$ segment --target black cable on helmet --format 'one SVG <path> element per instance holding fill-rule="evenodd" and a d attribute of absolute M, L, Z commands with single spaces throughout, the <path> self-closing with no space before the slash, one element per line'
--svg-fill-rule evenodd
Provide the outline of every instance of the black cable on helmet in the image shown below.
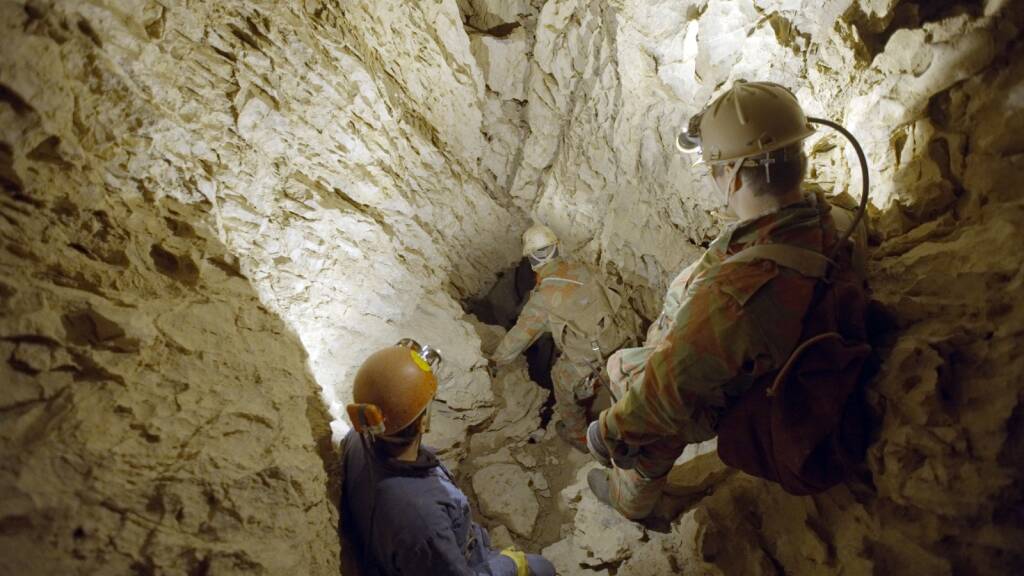
<path fill-rule="evenodd" d="M 848 230 L 844 232 L 828 256 L 832 260 L 841 246 L 847 241 L 862 219 L 865 212 L 869 194 L 869 175 L 866 157 L 858 141 L 851 133 L 838 123 L 826 119 L 814 117 L 806 117 L 809 122 L 827 126 L 837 131 L 847 138 L 853 146 L 857 155 L 861 167 L 862 183 L 862 192 L 858 209 Z"/>

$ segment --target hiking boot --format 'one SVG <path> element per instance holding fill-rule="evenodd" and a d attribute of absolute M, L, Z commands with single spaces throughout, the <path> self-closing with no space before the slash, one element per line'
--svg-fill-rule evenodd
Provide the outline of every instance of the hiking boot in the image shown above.
<path fill-rule="evenodd" d="M 602 469 L 591 469 L 587 475 L 587 482 L 591 491 L 599 501 L 608 506 L 614 508 L 610 500 L 609 471 Z M 672 528 L 670 521 L 654 514 L 645 518 L 633 521 L 639 524 L 647 530 L 662 533 L 670 533 Z"/>
<path fill-rule="evenodd" d="M 559 437 L 575 449 L 585 454 L 589 454 L 586 443 L 585 436 L 582 434 L 576 434 L 570 430 L 563 421 L 558 421 L 555 426 L 556 432 Z"/>
<path fill-rule="evenodd" d="M 612 506 L 610 499 L 610 492 L 608 471 L 601 469 L 591 469 L 587 475 L 587 482 L 592 492 L 599 501 L 609 506 Z"/>

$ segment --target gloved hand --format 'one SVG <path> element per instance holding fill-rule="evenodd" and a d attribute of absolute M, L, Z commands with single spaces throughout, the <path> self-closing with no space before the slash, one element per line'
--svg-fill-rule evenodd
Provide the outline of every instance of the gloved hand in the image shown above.
<path fill-rule="evenodd" d="M 515 576 L 530 576 L 530 569 L 524 552 L 513 547 L 509 547 L 501 551 L 500 554 L 509 558 L 515 563 L 517 571 Z"/>
<path fill-rule="evenodd" d="M 599 380 L 599 375 L 592 374 L 587 377 L 578 381 L 574 386 L 573 395 L 577 403 L 583 402 L 595 396 Z"/>

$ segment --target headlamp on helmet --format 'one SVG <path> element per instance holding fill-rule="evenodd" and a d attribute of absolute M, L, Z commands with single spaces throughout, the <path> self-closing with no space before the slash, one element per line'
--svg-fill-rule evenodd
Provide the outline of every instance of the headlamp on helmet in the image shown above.
<path fill-rule="evenodd" d="M 816 132 L 812 124 L 825 125 L 839 132 L 851 142 L 860 163 L 862 180 L 862 194 L 858 211 L 852 223 L 834 246 L 832 253 L 839 249 L 853 231 L 864 215 L 869 191 L 869 177 L 866 157 L 855 137 L 841 125 L 823 118 L 807 117 L 793 92 L 781 85 L 771 82 L 747 82 L 739 78 L 734 85 L 687 122 L 687 128 L 676 137 L 676 147 L 683 153 L 699 153 L 702 162 L 730 166 L 732 180 L 740 168 L 763 166 L 770 177 L 769 166 L 776 161 L 771 153 L 802 141 Z"/>
<path fill-rule="evenodd" d="M 441 365 L 443 359 L 439 350 L 428 345 L 421 345 L 416 340 L 409 338 L 403 338 L 396 343 L 396 346 L 406 347 L 415 352 L 434 370 Z"/>
<path fill-rule="evenodd" d="M 353 388 L 353 403 L 346 407 L 349 418 L 357 432 L 368 434 L 385 440 L 407 428 L 426 412 L 437 391 L 437 378 L 434 371 L 443 363 L 440 351 L 428 345 L 422 345 L 410 338 L 404 338 L 394 345 L 377 351 L 366 359 L 357 371 Z"/>
<path fill-rule="evenodd" d="M 701 142 L 700 135 L 700 124 L 703 112 L 703 111 L 691 117 L 687 123 L 687 128 L 683 131 L 679 133 L 676 139 L 676 146 L 679 151 L 685 153 L 700 153 Z"/>

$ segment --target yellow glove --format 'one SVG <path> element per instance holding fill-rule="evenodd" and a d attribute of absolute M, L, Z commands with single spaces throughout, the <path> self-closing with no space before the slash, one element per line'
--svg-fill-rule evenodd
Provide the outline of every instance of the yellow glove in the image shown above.
<path fill-rule="evenodd" d="M 517 570 L 516 576 L 530 576 L 530 573 L 525 553 L 524 552 L 513 547 L 509 547 L 501 551 L 501 555 L 508 557 L 515 563 Z"/>

